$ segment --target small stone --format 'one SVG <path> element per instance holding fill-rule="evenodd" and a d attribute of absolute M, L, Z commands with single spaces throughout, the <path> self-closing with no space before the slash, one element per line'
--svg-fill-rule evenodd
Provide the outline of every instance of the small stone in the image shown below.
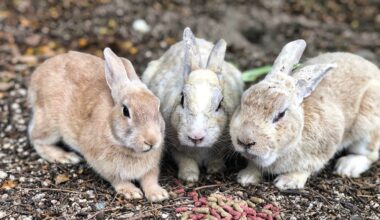
<path fill-rule="evenodd" d="M 124 214 L 118 217 L 121 219 L 128 219 L 134 216 L 134 213 L 133 212 L 129 212 Z"/>
<path fill-rule="evenodd" d="M 33 201 L 39 201 L 43 198 L 45 197 L 45 193 L 41 193 L 39 194 L 38 194 L 33 197 L 32 198 Z"/>
<path fill-rule="evenodd" d="M 138 19 L 134 21 L 132 25 L 133 29 L 141 33 L 146 33 L 150 31 L 150 27 L 146 22 L 146 21 L 142 19 Z"/>
<path fill-rule="evenodd" d="M 101 210 L 105 208 L 106 204 L 103 202 L 97 202 L 95 205 L 95 206 L 97 210 Z"/>
<path fill-rule="evenodd" d="M 86 191 L 86 193 L 89 197 L 90 198 L 95 198 L 95 195 L 93 190 L 90 190 Z"/>
<path fill-rule="evenodd" d="M 9 82 L 10 83 L 0 82 L 0 91 L 4 91 L 3 92 L 7 91 L 12 88 L 13 84 Z"/>
<path fill-rule="evenodd" d="M 0 219 L 1 219 L 7 216 L 7 213 L 4 211 L 0 211 Z"/>
<path fill-rule="evenodd" d="M 1 196 L 1 200 L 5 200 L 9 197 L 8 194 L 4 194 Z"/>
<path fill-rule="evenodd" d="M 169 216 L 169 214 L 167 213 L 162 213 L 161 216 L 162 218 L 167 219 Z"/>
<path fill-rule="evenodd" d="M 0 179 L 5 179 L 8 175 L 6 172 L 2 171 L 0 171 Z"/>
<path fill-rule="evenodd" d="M 49 180 L 45 180 L 42 182 L 42 186 L 46 186 L 44 187 L 51 185 L 51 181 Z"/>
<path fill-rule="evenodd" d="M 20 109 L 20 105 L 17 103 L 13 103 L 11 106 L 11 107 L 13 110 L 18 109 Z"/>

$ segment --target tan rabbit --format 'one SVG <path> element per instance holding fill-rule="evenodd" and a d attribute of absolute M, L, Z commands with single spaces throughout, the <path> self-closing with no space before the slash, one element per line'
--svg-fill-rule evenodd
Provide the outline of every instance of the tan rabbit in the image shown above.
<path fill-rule="evenodd" d="M 269 75 L 262 81 L 251 87 L 243 94 L 240 108 L 235 113 L 231 121 L 230 132 L 235 149 L 250 160 L 247 168 L 239 172 L 237 181 L 243 185 L 253 184 L 261 181 L 262 172 L 280 175 L 275 179 L 275 184 L 279 189 L 298 188 L 303 188 L 309 176 L 323 168 L 326 164 L 335 154 L 343 149 L 347 149 L 349 154 L 340 158 L 336 165 L 336 173 L 343 176 L 356 177 L 370 168 L 371 164 L 379 158 L 380 134 L 380 70 L 372 63 L 356 55 L 340 52 L 323 54 L 307 61 L 298 69 L 292 72 L 293 66 L 298 63 L 306 46 L 305 40 L 296 40 L 285 45 L 275 62 Z"/>
<path fill-rule="evenodd" d="M 223 170 L 225 166 L 223 160 L 227 147 L 230 143 L 227 126 L 229 119 L 239 102 L 243 89 L 243 84 L 239 70 L 229 63 L 224 61 L 226 42 L 222 39 L 215 45 L 202 39 L 196 39 L 190 29 L 185 28 L 182 41 L 174 45 L 158 60 L 150 62 L 148 67 L 144 73 L 142 79 L 148 86 L 161 100 L 161 109 L 167 125 L 168 142 L 170 142 L 170 150 L 179 168 L 178 177 L 186 181 L 197 181 L 199 177 L 199 166 L 206 165 L 208 173 L 214 173 Z"/>
<path fill-rule="evenodd" d="M 164 122 L 159 110 L 159 100 L 139 79 L 131 63 L 126 59 L 117 56 L 108 47 L 104 51 L 105 61 L 95 56 L 77 52 L 71 52 L 51 58 L 38 67 L 32 76 L 29 91 L 29 100 L 33 110 L 33 117 L 29 126 L 29 134 L 30 140 L 39 155 L 50 162 L 75 163 L 79 162 L 80 158 L 76 153 L 64 151 L 55 144 L 61 140 L 73 149 L 83 155 L 87 162 L 102 176 L 110 182 L 118 193 L 124 194 L 127 199 L 135 199 L 143 197 L 142 191 L 133 184 L 131 180 L 138 180 L 148 200 L 153 201 L 160 201 L 168 198 L 168 193 L 158 184 L 159 167 L 163 143 L 164 127 Z"/>

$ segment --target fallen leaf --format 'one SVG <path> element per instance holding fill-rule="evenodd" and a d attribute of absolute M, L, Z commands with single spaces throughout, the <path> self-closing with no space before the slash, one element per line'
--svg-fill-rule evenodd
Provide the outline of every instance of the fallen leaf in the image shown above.
<path fill-rule="evenodd" d="M 7 190 L 15 188 L 17 186 L 16 182 L 15 182 L 12 180 L 7 180 L 2 184 L 1 189 L 3 189 Z"/>
<path fill-rule="evenodd" d="M 65 174 L 58 174 L 55 178 L 55 184 L 57 184 L 57 185 L 68 181 L 70 178 Z"/>
<path fill-rule="evenodd" d="M 0 82 L 0 91 L 3 92 L 7 91 L 13 87 L 13 83 L 11 82 Z"/>
<path fill-rule="evenodd" d="M 129 53 L 132 55 L 134 55 L 138 53 L 138 49 L 135 47 L 133 47 L 129 49 Z"/>
<path fill-rule="evenodd" d="M 24 63 L 31 65 L 33 65 L 37 64 L 38 60 L 36 56 L 26 55 L 22 56 L 20 56 L 15 58 L 15 60 L 19 62 Z"/>
<path fill-rule="evenodd" d="M 88 45 L 88 40 L 85 38 L 80 38 L 78 41 L 78 43 L 80 47 L 84 47 Z"/>

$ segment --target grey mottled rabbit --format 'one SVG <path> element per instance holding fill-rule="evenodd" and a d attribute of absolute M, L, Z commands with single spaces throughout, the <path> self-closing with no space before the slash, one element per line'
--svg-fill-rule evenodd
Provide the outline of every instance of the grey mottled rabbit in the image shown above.
<path fill-rule="evenodd" d="M 181 42 L 175 44 L 159 59 L 151 62 L 141 78 L 148 86 L 161 100 L 161 109 L 168 128 L 168 139 L 171 146 L 170 151 L 179 167 L 178 177 L 187 181 L 197 181 L 199 177 L 199 165 L 205 165 L 209 173 L 219 172 L 225 167 L 223 159 L 225 155 L 227 146 L 230 142 L 226 126 L 232 113 L 238 105 L 243 88 L 240 71 L 232 65 L 224 61 L 226 42 L 222 39 L 215 45 L 202 39 L 196 39 L 190 29 L 186 28 Z"/>

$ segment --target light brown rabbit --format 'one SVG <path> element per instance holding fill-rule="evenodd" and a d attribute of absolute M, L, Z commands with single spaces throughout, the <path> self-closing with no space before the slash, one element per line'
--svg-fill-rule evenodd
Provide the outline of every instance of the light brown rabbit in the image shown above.
<path fill-rule="evenodd" d="M 41 157 L 51 162 L 70 163 L 78 163 L 81 159 L 75 152 L 67 152 L 55 145 L 61 140 L 83 156 L 93 169 L 110 182 L 118 193 L 124 194 L 127 199 L 135 199 L 144 197 L 142 191 L 133 184 L 131 180 L 138 180 L 148 201 L 160 201 L 168 198 L 168 193 L 158 184 L 159 166 L 163 144 L 164 122 L 159 110 L 159 100 L 139 79 L 131 63 L 126 59 L 117 56 L 107 47 L 104 51 L 105 61 L 95 56 L 77 52 L 71 52 L 54 57 L 46 61 L 33 73 L 29 90 L 29 101 L 33 110 L 33 116 L 29 126 L 29 134 L 30 140 L 36 150 Z"/>
<path fill-rule="evenodd" d="M 235 113 L 231 122 L 230 131 L 235 149 L 250 160 L 247 168 L 239 172 L 237 181 L 243 185 L 253 184 L 261 181 L 262 172 L 280 175 L 275 179 L 275 184 L 279 189 L 303 188 L 309 176 L 323 168 L 328 161 L 339 151 L 347 149 L 348 155 L 340 157 L 336 165 L 336 174 L 351 177 L 357 177 L 368 169 L 379 157 L 380 137 L 380 70 L 372 63 L 356 55 L 340 52 L 323 54 L 309 60 L 292 73 L 293 66 L 298 63 L 306 46 L 305 40 L 296 40 L 285 45 L 275 62 L 271 71 L 265 79 L 247 90 L 243 95 L 240 108 Z"/>

